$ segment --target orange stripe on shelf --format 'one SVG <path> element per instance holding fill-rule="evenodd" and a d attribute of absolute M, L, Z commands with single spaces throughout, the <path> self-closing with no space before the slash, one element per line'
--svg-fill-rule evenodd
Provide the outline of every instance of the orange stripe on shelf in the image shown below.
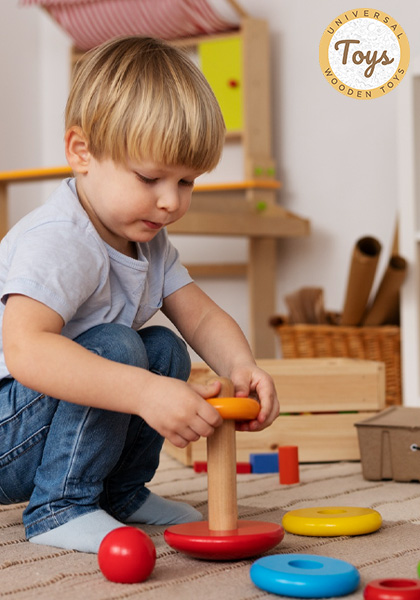
<path fill-rule="evenodd" d="M 237 190 L 251 189 L 255 188 L 260 189 L 278 189 L 282 186 L 281 182 L 273 180 L 247 180 L 245 181 L 229 183 L 219 183 L 197 184 L 194 188 L 195 191 L 214 191 Z"/>
<path fill-rule="evenodd" d="M 28 180 L 32 180 L 53 179 L 62 177 L 66 177 L 72 174 L 71 168 L 67 166 L 60 166 L 62 167 L 42 168 L 30 169 L 0 172 L 0 182 L 16 182 Z"/>
<path fill-rule="evenodd" d="M 0 182 L 13 183 L 23 182 L 26 180 L 44 180 L 70 176 L 72 172 L 71 168 L 67 166 L 57 166 L 59 167 L 29 169 L 0 172 Z M 273 180 L 245 180 L 247 181 L 233 182 L 196 184 L 194 190 L 198 192 L 239 190 L 254 189 L 279 189 L 281 186 L 281 182 Z"/>

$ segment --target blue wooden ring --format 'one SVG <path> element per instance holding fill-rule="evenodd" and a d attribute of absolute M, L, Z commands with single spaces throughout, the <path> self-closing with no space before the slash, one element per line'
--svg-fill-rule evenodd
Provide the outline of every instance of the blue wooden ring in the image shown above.
<path fill-rule="evenodd" d="M 259 588 L 271 593 L 298 598 L 324 598 L 342 596 L 352 592 L 359 586 L 360 578 L 358 570 L 351 564 L 341 560 L 322 556 L 301 554 L 277 554 L 263 557 L 254 562 L 250 570 L 250 576 L 253 583 Z"/>

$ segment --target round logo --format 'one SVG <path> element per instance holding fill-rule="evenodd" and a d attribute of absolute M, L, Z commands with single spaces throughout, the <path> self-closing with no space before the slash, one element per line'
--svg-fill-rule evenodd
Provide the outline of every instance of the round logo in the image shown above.
<path fill-rule="evenodd" d="M 392 90 L 401 82 L 408 68 L 410 54 L 408 40 L 402 27 L 389 15 L 379 10 L 362 8 L 347 11 L 332 21 L 325 30 L 321 39 L 319 54 L 320 65 L 325 78 L 333 87 L 346 96 L 361 99 L 370 99 L 380 97 Z"/>

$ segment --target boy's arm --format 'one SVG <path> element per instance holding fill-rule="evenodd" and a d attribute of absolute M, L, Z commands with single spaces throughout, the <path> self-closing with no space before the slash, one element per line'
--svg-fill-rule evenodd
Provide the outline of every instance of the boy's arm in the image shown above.
<path fill-rule="evenodd" d="M 7 366 L 12 376 L 25 386 L 52 397 L 78 404 L 141 416 L 152 427 L 177 446 L 182 447 L 202 436 L 211 435 L 216 427 L 222 423 L 217 411 L 202 398 L 217 395 L 221 384 L 195 389 L 181 381 L 153 374 L 147 370 L 114 362 L 91 352 L 60 334 L 64 324 L 60 315 L 42 303 L 22 295 L 9 295 L 3 318 L 3 346 Z"/>
<path fill-rule="evenodd" d="M 273 381 L 269 375 L 257 367 L 247 340 L 236 322 L 204 293 L 196 284 L 192 283 L 183 287 L 167 297 L 164 301 L 162 310 L 175 325 L 189 344 L 218 375 L 230 378 L 234 383 L 236 396 L 247 396 L 251 394 L 256 394 L 261 404 L 261 409 L 257 420 L 241 426 L 241 430 L 260 430 L 270 425 L 279 413 L 279 405 Z"/>

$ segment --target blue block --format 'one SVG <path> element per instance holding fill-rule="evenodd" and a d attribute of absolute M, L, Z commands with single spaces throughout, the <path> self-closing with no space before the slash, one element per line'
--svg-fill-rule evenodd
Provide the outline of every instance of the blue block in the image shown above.
<path fill-rule="evenodd" d="M 278 452 L 274 453 L 264 453 L 250 454 L 250 459 L 251 469 L 252 473 L 279 473 L 279 463 Z"/>

